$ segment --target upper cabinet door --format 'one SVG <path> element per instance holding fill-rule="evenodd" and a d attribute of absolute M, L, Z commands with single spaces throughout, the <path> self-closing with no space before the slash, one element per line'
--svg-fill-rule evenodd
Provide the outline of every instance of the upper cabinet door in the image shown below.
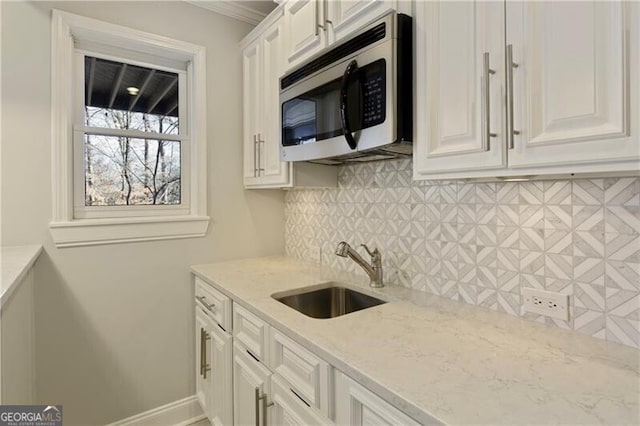
<path fill-rule="evenodd" d="M 419 140 L 414 143 L 414 165 L 416 178 L 427 175 L 474 170 L 502 168 L 506 165 L 502 126 L 503 108 L 502 94 L 504 70 L 504 18 L 503 5 L 498 2 L 415 2 L 416 59 L 416 87 L 417 133 Z"/>
<path fill-rule="evenodd" d="M 258 139 L 260 130 L 261 116 L 261 91 L 262 87 L 261 80 L 261 61 L 260 42 L 259 40 L 243 50 L 243 119 L 244 177 L 245 185 L 251 183 L 258 178 L 259 174 L 258 165 Z"/>
<path fill-rule="evenodd" d="M 640 146 L 638 142 L 638 51 L 637 6 L 631 2 L 597 2 L 506 2 L 507 45 L 512 45 L 514 66 L 513 73 L 514 130 L 519 133 L 514 136 L 513 149 L 509 151 L 510 167 L 520 167 L 563 164 L 568 165 L 640 159 Z M 636 10 L 633 20 L 632 9 Z"/>
<path fill-rule="evenodd" d="M 323 48 L 326 44 L 326 25 L 324 17 L 324 10 L 325 6 L 323 0 L 290 0 L 285 5 L 285 23 L 287 46 L 286 51 L 287 68 L 293 67 Z"/>
<path fill-rule="evenodd" d="M 388 10 L 396 9 L 397 0 L 347 0 L 337 1 L 325 0 L 326 21 L 328 25 L 329 43 L 333 43 L 342 39 L 352 32 L 365 25 Z"/>
<path fill-rule="evenodd" d="M 282 20 L 279 20 L 266 31 L 262 37 L 263 70 L 262 75 L 263 102 L 262 107 L 263 113 L 262 132 L 259 144 L 260 153 L 259 158 L 262 171 L 261 184 L 270 185 L 285 185 L 289 183 L 289 175 L 290 163 L 280 161 L 280 140 L 281 126 L 279 96 L 279 81 L 284 69 L 283 59 L 284 53 L 283 45 L 284 41 Z"/>

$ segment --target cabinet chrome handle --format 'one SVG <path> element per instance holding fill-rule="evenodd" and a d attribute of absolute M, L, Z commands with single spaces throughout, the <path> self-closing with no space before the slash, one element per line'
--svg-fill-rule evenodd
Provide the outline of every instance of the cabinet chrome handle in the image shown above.
<path fill-rule="evenodd" d="M 255 419 L 256 426 L 261 426 L 259 425 L 260 409 L 260 405 L 262 405 L 262 420 L 263 418 L 262 426 L 267 426 L 267 408 L 272 406 L 275 404 L 272 402 L 267 402 L 267 394 L 260 395 L 260 390 L 256 386 L 255 391 Z"/>
<path fill-rule="evenodd" d="M 324 21 L 326 25 L 333 25 L 333 23 L 329 18 L 328 20 L 329 12 L 329 1 L 325 1 L 323 4 L 324 8 Z M 325 32 L 327 29 L 327 27 L 325 27 Z"/>
<path fill-rule="evenodd" d="M 254 157 L 253 155 L 254 163 L 254 177 L 257 177 L 258 170 L 257 163 L 257 149 L 258 151 L 257 144 L 258 146 L 257 141 L 258 141 L 257 136 L 256 134 L 253 135 L 254 149 Z"/>
<path fill-rule="evenodd" d="M 204 328 L 201 328 L 200 337 L 200 376 L 204 375 L 205 361 L 205 355 L 206 357 L 205 349 L 206 351 L 204 336 L 204 332 L 205 334 Z"/>
<path fill-rule="evenodd" d="M 201 371 L 204 379 L 208 378 L 207 377 L 207 372 L 211 370 L 210 364 L 206 363 L 207 354 L 206 345 L 207 341 L 211 340 L 211 336 L 202 328 L 201 329 Z"/>
<path fill-rule="evenodd" d="M 200 301 L 207 309 L 211 311 L 215 306 L 215 303 L 210 303 L 212 304 L 207 303 L 206 298 L 205 296 L 197 296 L 196 299 Z"/>
<path fill-rule="evenodd" d="M 320 1 L 314 0 L 315 3 L 316 21 L 315 36 L 317 37 L 319 34 L 319 29 L 325 30 L 324 26 L 320 23 L 321 19 L 320 18 L 320 10 L 319 5 Z"/>
<path fill-rule="evenodd" d="M 261 152 L 264 146 L 264 141 L 261 137 L 261 133 L 258 133 L 257 138 L 257 153 L 258 151 L 257 160 L 258 164 L 257 167 L 258 175 L 259 177 L 264 170 L 266 170 L 262 166 L 262 162 L 261 155 L 262 157 L 262 152 Z"/>
<path fill-rule="evenodd" d="M 495 74 L 495 70 L 490 68 L 490 61 L 489 52 L 485 52 L 483 55 L 483 74 L 482 101 L 481 99 L 484 128 L 482 139 L 483 149 L 485 151 L 490 151 L 490 137 L 497 137 L 496 133 L 492 133 L 490 129 L 491 124 L 490 109 L 490 75 Z"/>
<path fill-rule="evenodd" d="M 255 389 L 255 424 L 256 426 L 260 426 L 260 420 L 259 422 L 260 416 L 260 390 L 257 386 Z"/>
<path fill-rule="evenodd" d="M 518 135 L 521 133 L 514 129 L 514 111 L 513 88 L 513 69 L 519 67 L 518 63 L 513 62 L 513 44 L 506 45 L 505 66 L 505 73 L 507 90 L 506 93 L 507 106 L 506 110 L 507 114 L 507 131 L 508 149 L 514 149 L 514 135 Z"/>

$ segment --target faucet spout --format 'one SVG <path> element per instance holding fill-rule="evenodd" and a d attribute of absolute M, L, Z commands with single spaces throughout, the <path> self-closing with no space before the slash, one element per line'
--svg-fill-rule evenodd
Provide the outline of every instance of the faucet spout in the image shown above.
<path fill-rule="evenodd" d="M 382 270 L 382 264 L 381 255 L 377 248 L 372 251 L 365 245 L 362 245 L 371 257 L 371 264 L 364 260 L 347 242 L 343 241 L 338 244 L 335 254 L 341 257 L 348 257 L 365 270 L 370 279 L 370 286 L 376 288 L 384 287 L 382 280 L 383 275 Z"/>

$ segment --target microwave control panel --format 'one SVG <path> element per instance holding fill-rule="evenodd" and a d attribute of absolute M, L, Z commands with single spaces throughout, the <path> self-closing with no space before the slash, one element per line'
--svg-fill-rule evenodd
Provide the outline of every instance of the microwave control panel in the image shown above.
<path fill-rule="evenodd" d="M 365 80 L 363 85 L 364 91 L 363 96 L 364 100 L 363 107 L 363 123 L 365 128 L 374 126 L 384 122 L 385 116 L 385 79 L 380 75 L 373 78 Z"/>

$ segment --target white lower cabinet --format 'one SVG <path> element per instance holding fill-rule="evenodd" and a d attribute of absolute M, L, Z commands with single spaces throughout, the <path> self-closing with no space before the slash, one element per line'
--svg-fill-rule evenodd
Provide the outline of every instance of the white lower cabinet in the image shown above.
<path fill-rule="evenodd" d="M 341 425 L 358 426 L 363 425 L 386 425 L 393 426 L 398 425 L 411 426 L 420 424 L 397 409 L 341 372 L 336 371 L 335 377 L 336 383 L 336 424 Z"/>
<path fill-rule="evenodd" d="M 269 399 L 271 376 L 271 371 L 267 368 L 250 353 L 245 347 L 238 343 L 234 343 L 233 364 L 233 412 L 236 425 L 247 425 L 264 426 L 268 425 L 269 407 L 271 404 Z"/>
<path fill-rule="evenodd" d="M 196 393 L 199 401 L 205 413 L 213 425 L 227 425 L 232 424 L 232 402 L 229 390 L 232 384 L 231 368 L 232 337 L 221 329 L 211 318 L 203 308 L 196 306 L 196 350 L 197 354 L 196 373 Z"/>
<path fill-rule="evenodd" d="M 271 396 L 273 404 L 271 424 L 276 425 L 328 425 L 333 424 L 330 420 L 320 415 L 300 396 L 290 387 L 286 381 L 277 375 L 273 375 L 271 385 Z"/>
<path fill-rule="evenodd" d="M 209 345 L 211 357 L 209 361 L 211 366 L 211 378 L 213 382 L 211 400 L 211 409 L 209 418 L 213 426 L 229 425 L 233 424 L 233 406 L 232 395 L 230 391 L 232 387 L 232 371 L 230 367 L 232 364 L 232 337 L 217 326 L 210 331 L 211 335 L 211 340 Z"/>
<path fill-rule="evenodd" d="M 233 425 L 233 408 L 232 395 L 230 391 L 232 387 L 232 336 L 226 330 L 231 328 L 231 303 L 230 299 L 200 279 L 195 277 L 195 305 L 196 395 L 203 410 L 212 425 Z"/>
<path fill-rule="evenodd" d="M 196 355 L 196 394 L 200 404 L 207 417 L 211 418 L 210 413 L 211 408 L 212 386 L 212 379 L 210 374 L 208 361 L 211 353 L 210 336 L 210 332 L 215 325 L 202 308 L 196 305 L 195 314 L 195 320 L 196 324 L 195 329 Z"/>
<path fill-rule="evenodd" d="M 233 389 L 235 425 L 284 425 L 288 424 L 303 425 L 323 425 L 332 424 L 328 417 L 331 395 L 329 391 L 330 371 L 329 365 L 241 306 L 234 304 L 234 321 Z"/>
<path fill-rule="evenodd" d="M 311 410 L 316 410 L 324 416 L 330 418 L 333 414 L 332 392 L 330 392 L 333 370 L 329 364 L 296 343 L 275 328 L 270 328 L 270 368 L 287 382 L 292 393 Z"/>
<path fill-rule="evenodd" d="M 275 425 L 419 425 L 415 421 L 335 368 L 331 365 L 244 307 L 234 302 L 201 279 L 195 278 L 196 301 L 195 313 L 196 369 L 196 395 L 207 417 L 213 425 L 263 426 Z M 215 318 L 225 323 L 225 329 Z"/>

